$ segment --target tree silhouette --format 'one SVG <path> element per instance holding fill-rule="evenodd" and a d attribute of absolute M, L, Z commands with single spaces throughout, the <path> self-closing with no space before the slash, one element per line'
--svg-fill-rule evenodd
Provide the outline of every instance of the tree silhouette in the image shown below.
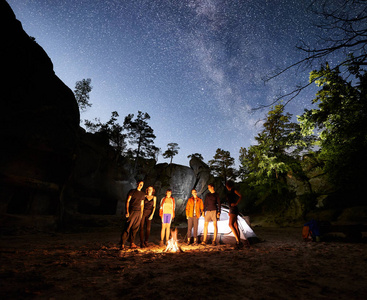
<path fill-rule="evenodd" d="M 178 150 L 181 148 L 179 148 L 177 143 L 171 143 L 167 144 L 168 149 L 163 153 L 163 156 L 166 160 L 166 158 L 170 158 L 170 164 L 172 164 L 173 157 L 178 154 Z"/>
<path fill-rule="evenodd" d="M 210 169 L 212 172 L 214 176 L 221 178 L 221 179 L 224 185 L 229 179 L 235 180 L 237 176 L 236 171 L 232 166 L 234 165 L 234 158 L 231 157 L 229 151 L 227 151 L 223 150 L 219 148 L 216 150 L 216 154 L 212 157 L 214 158 L 208 162 Z"/>
<path fill-rule="evenodd" d="M 77 81 L 75 85 L 74 94 L 78 104 L 80 111 L 84 112 L 87 108 L 92 106 L 92 105 L 89 101 L 89 93 L 91 92 L 92 88 L 91 83 L 91 79 L 89 78 L 87 79 L 82 79 L 81 81 Z"/>
<path fill-rule="evenodd" d="M 134 172 L 136 171 L 139 159 L 142 158 L 154 158 L 156 153 L 159 149 L 154 145 L 154 140 L 156 137 L 153 130 L 147 122 L 150 118 L 149 114 L 139 111 L 135 119 L 133 119 L 135 114 L 130 114 L 125 117 L 123 128 L 127 131 L 127 136 L 131 145 L 136 145 L 136 149 L 130 148 L 128 153 L 133 157 L 135 157 Z"/>
<path fill-rule="evenodd" d="M 315 0 L 311 3 L 310 8 L 320 21 L 315 26 L 319 29 L 320 37 L 316 45 L 311 45 L 302 40 L 296 47 L 296 48 L 305 53 L 305 57 L 267 77 L 264 81 L 268 81 L 294 68 L 303 67 L 314 68 L 316 64 L 321 65 L 326 63 L 330 58 L 338 56 L 342 57 L 330 70 L 338 70 L 343 66 L 352 66 L 357 67 L 367 65 L 367 1 L 361 0 L 346 0 L 337 2 L 333 0 Z M 281 100 L 285 100 L 285 105 L 299 95 L 302 91 L 319 79 L 314 76 L 311 82 L 300 84 L 288 93 L 276 97 L 274 101 L 268 105 L 260 106 L 258 108 L 270 107 Z"/>
<path fill-rule="evenodd" d="M 105 133 L 108 137 L 111 146 L 115 149 L 116 153 L 115 161 L 117 161 L 120 156 L 126 148 L 126 141 L 125 143 L 126 136 L 123 132 L 123 127 L 117 121 L 119 114 L 115 111 L 111 113 L 111 117 L 109 121 L 105 123 L 101 123 L 99 118 L 95 118 L 96 124 L 88 120 L 85 120 L 85 124 L 87 131 L 92 132 L 96 132 Z"/>

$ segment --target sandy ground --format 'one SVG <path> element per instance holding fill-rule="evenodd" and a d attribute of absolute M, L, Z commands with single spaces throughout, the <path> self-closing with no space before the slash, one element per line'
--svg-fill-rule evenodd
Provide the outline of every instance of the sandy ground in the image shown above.
<path fill-rule="evenodd" d="M 303 242 L 301 236 L 301 228 L 269 228 L 255 227 L 254 231 L 262 241 L 236 251 L 231 244 L 215 246 L 187 246 L 182 243 L 185 235 L 185 228 L 179 229 L 179 244 L 183 252 L 177 253 L 168 253 L 158 246 L 160 229 L 155 223 L 152 229 L 151 246 L 147 249 L 128 250 L 120 251 L 117 246 L 120 234 L 120 228 L 115 227 L 92 229 L 77 233 L 37 233 L 12 236 L 2 236 L 0 246 L 0 299 L 172 299 L 367 299 L 367 243 L 325 242 Z"/>

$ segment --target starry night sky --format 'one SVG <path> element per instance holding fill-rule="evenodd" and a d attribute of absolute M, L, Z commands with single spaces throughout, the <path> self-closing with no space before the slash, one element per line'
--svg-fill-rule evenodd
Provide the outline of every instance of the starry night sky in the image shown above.
<path fill-rule="evenodd" d="M 252 110 L 260 105 L 269 105 L 279 94 L 290 92 L 299 82 L 307 82 L 310 69 L 296 69 L 266 83 L 262 80 L 265 76 L 304 57 L 295 47 L 302 40 L 315 44 L 320 33 L 313 25 L 317 20 L 315 15 L 307 9 L 309 1 L 301 0 L 241 0 L 234 1 L 203 0 L 8 0 L 18 20 L 22 21 L 23 29 L 43 47 L 53 62 L 56 75 L 74 91 L 76 81 L 91 77 L 93 89 L 90 95 L 90 100 L 93 106 L 81 115 L 81 120 L 99 118 L 103 123 L 110 119 L 112 110 L 120 114 L 119 124 L 123 123 L 124 117 L 130 113 L 148 112 L 151 117 L 149 123 L 157 137 L 154 144 L 165 152 L 167 143 L 176 142 L 180 148 L 179 153 L 172 162 L 188 166 L 187 154 L 202 153 L 205 162 L 212 159 L 217 147 L 229 151 L 238 164 L 239 149 L 255 143 L 254 137 L 262 129 L 261 124 L 268 110 Z M 286 106 L 286 110 L 295 116 L 302 113 L 305 108 L 310 106 L 315 94 L 315 88 L 310 88 Z M 158 162 L 170 162 L 161 156 Z"/>

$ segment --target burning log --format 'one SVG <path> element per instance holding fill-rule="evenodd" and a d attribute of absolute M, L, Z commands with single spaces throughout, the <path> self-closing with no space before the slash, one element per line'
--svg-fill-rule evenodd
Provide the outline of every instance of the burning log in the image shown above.
<path fill-rule="evenodd" d="M 175 230 L 171 231 L 171 239 L 167 241 L 167 245 L 165 250 L 163 251 L 166 252 L 183 252 L 183 250 L 179 247 L 177 239 L 177 233 L 178 235 L 177 227 Z"/>

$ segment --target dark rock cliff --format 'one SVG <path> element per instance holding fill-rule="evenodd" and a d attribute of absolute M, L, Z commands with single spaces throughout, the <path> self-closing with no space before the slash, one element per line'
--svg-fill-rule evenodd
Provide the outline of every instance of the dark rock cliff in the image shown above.
<path fill-rule="evenodd" d="M 59 206 L 59 200 L 64 184 L 69 178 L 73 162 L 77 141 L 77 134 L 79 126 L 79 110 L 73 92 L 55 75 L 51 60 L 37 42 L 26 34 L 7 2 L 0 0 L 0 31 L 2 39 L 0 49 L 1 71 L 2 71 L 0 108 L 0 139 L 1 143 L 0 158 L 0 213 L 35 213 L 42 214 L 55 213 Z"/>

